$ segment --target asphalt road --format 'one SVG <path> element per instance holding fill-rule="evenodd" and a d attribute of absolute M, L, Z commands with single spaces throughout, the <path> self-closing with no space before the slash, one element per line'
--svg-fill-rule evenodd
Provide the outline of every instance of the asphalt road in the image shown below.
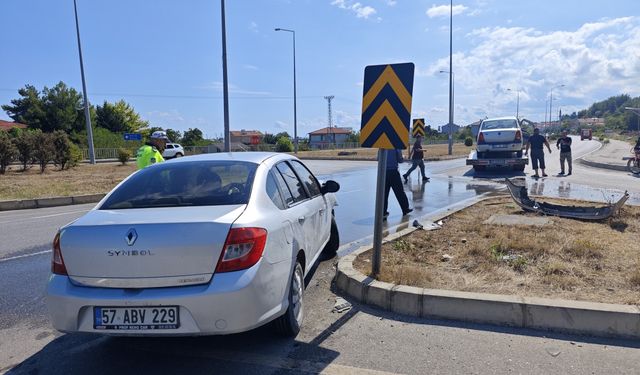
<path fill-rule="evenodd" d="M 158 339 L 124 339 L 75 334 L 63 335 L 52 330 L 48 323 L 43 301 L 43 292 L 50 266 L 50 242 L 58 227 L 78 217 L 93 206 L 84 205 L 0 213 L 0 323 L 0 373 L 31 374 L 35 373 L 72 374 L 144 373 L 149 372 L 176 373 L 282 374 L 295 373 L 350 373 L 354 374 L 399 373 L 416 374 L 433 373 L 637 373 L 638 343 L 618 340 L 605 340 L 576 336 L 555 335 L 532 331 L 406 318 L 355 304 L 351 311 L 341 314 L 330 313 L 336 298 L 331 285 L 334 270 L 332 261 L 322 262 L 309 280 L 305 299 L 307 314 L 303 330 L 294 341 L 274 337 L 267 327 L 239 335 L 204 338 Z M 333 178 L 341 183 L 337 214 L 343 244 L 371 235 L 375 178 L 375 162 L 306 161 L 311 169 L 322 178 Z M 427 164 L 433 182 L 424 185 L 416 181 L 417 171 L 405 188 L 416 211 L 412 218 L 446 208 L 454 203 L 500 189 L 501 174 L 474 175 L 461 159 Z M 575 165 L 573 177 L 528 180 L 529 187 L 545 194 L 579 197 L 602 194 L 597 188 L 603 188 L 612 194 L 618 193 L 621 186 L 637 184 L 637 180 L 622 173 L 596 170 Z M 392 197 L 390 208 L 389 229 L 408 224 L 400 215 L 400 210 Z M 574 158 L 597 149 L 596 142 L 574 142 Z M 640 189 L 632 187 L 633 198 L 638 202 Z M 549 172 L 553 172 L 552 160 L 548 160 Z"/>

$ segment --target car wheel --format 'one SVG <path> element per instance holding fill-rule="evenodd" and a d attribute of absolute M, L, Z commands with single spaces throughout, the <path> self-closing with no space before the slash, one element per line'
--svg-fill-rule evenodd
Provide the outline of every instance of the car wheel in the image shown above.
<path fill-rule="evenodd" d="M 283 315 L 275 320 L 275 328 L 279 334 L 289 337 L 294 337 L 299 333 L 304 314 L 303 293 L 304 295 L 304 273 L 299 260 L 297 260 L 294 269 L 290 285 L 288 300 L 289 300 L 289 305 L 284 315 Z"/>
<path fill-rule="evenodd" d="M 183 157 L 183 154 L 181 153 L 177 153 L 175 156 L 175 158 L 178 158 Z"/>
<path fill-rule="evenodd" d="M 339 234 L 337 225 L 334 217 L 332 217 L 330 235 L 329 241 L 325 246 L 322 253 L 324 259 L 331 259 L 335 257 L 337 253 L 339 246 Z"/>

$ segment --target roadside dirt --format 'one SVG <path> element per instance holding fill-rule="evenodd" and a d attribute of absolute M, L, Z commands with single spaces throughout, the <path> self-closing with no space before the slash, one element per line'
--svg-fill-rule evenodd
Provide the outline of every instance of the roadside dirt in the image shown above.
<path fill-rule="evenodd" d="M 500 197 L 484 201 L 457 213 L 444 220 L 442 228 L 434 231 L 416 231 L 402 238 L 384 245 L 380 279 L 387 282 L 428 288 L 591 301 L 598 302 L 640 305 L 640 243 L 638 237 L 640 230 L 640 206 L 625 206 L 618 217 L 609 221 L 593 223 L 553 217 L 550 225 L 540 227 L 528 226 L 502 226 L 482 223 L 494 214 L 508 214 L 534 218 L 538 215 L 523 212 L 509 197 Z M 355 269 L 370 275 L 370 251 L 359 256 L 354 263 Z M 568 201 L 576 206 L 596 203 Z M 568 204 L 565 200 L 543 199 L 547 201 Z"/>
<path fill-rule="evenodd" d="M 18 166 L 14 166 L 4 175 L 0 175 L 0 200 L 29 199 L 104 193 L 109 191 L 125 178 L 136 170 L 135 163 L 131 162 L 124 166 L 113 163 L 98 164 L 94 165 L 82 164 L 69 170 L 60 171 L 52 166 L 48 167 L 44 174 L 40 174 L 39 169 L 34 166 L 23 173 Z"/>

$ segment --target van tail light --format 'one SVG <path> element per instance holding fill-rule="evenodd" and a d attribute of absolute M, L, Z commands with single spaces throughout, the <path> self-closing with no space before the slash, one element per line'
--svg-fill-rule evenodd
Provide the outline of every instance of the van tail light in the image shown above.
<path fill-rule="evenodd" d="M 68 275 L 64 262 L 61 251 L 60 240 L 60 232 L 58 232 L 54 238 L 53 243 L 53 250 L 51 271 L 53 274 L 64 275 Z"/>
<path fill-rule="evenodd" d="M 520 130 L 518 130 L 517 132 L 516 130 L 515 137 L 515 141 L 521 141 L 522 139 L 522 134 Z"/>
<path fill-rule="evenodd" d="M 480 144 L 485 143 L 484 135 L 481 131 L 478 136 L 478 140 L 477 143 Z"/>
<path fill-rule="evenodd" d="M 267 236 L 267 231 L 262 228 L 257 228 L 249 227 L 247 228 L 233 228 L 230 230 L 224 245 L 220 258 L 216 267 L 216 272 L 229 272 L 241 270 L 249 268 L 256 264 L 262 256 L 265 247 Z"/>

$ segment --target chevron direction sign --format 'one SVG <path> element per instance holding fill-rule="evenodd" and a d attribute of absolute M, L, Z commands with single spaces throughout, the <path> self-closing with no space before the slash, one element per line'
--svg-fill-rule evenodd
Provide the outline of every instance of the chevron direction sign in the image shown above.
<path fill-rule="evenodd" d="M 365 70 L 360 138 L 362 147 L 368 148 L 391 149 L 404 149 L 408 147 L 409 137 L 409 127 L 411 119 L 412 93 L 415 67 L 413 63 L 367 66 Z"/>
<path fill-rule="evenodd" d="M 414 119 L 413 122 L 412 135 L 414 138 L 418 136 L 420 136 L 424 137 L 425 135 L 425 123 L 424 119 L 420 118 L 418 119 Z"/>

